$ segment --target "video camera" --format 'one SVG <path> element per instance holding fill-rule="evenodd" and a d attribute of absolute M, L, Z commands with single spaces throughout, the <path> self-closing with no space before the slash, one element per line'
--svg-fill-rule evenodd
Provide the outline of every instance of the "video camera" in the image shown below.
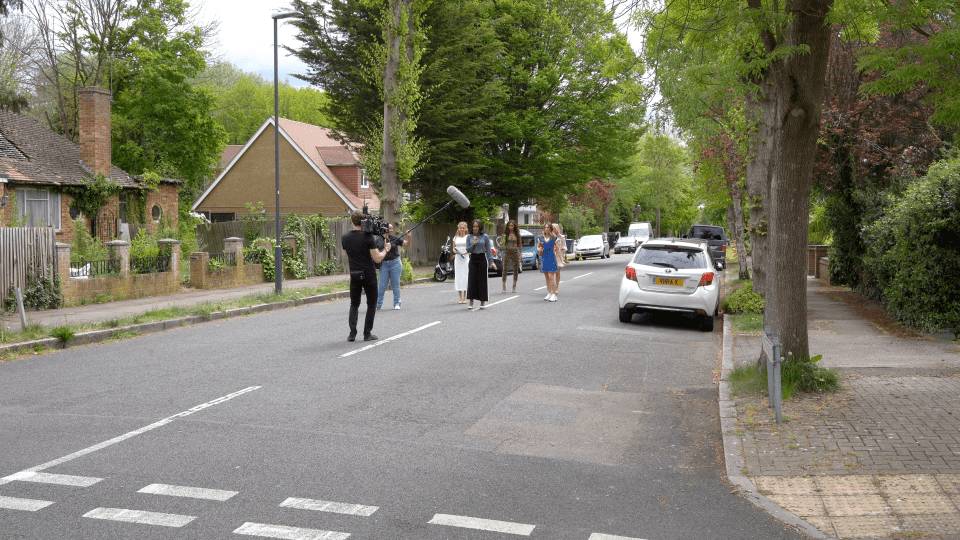
<path fill-rule="evenodd" d="M 389 233 L 389 224 L 383 220 L 380 215 L 371 215 L 365 205 L 363 208 L 363 218 L 360 222 L 361 231 L 376 236 L 378 247 L 382 249 L 385 247 L 383 236 Z M 403 235 L 389 238 L 391 244 L 400 246 L 403 242 Z"/>

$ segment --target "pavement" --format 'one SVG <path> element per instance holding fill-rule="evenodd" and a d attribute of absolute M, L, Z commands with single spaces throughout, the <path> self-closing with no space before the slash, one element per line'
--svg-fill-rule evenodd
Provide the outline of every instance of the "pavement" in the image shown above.
<path fill-rule="evenodd" d="M 919 336 L 890 323 L 877 305 L 816 278 L 808 278 L 807 290 L 810 354 L 823 354 L 821 365 L 842 372 L 842 390 L 832 394 L 800 394 L 783 403 L 784 422 L 778 425 L 766 399 L 733 394 L 728 378 L 733 368 L 757 362 L 762 341 L 758 334 L 733 333 L 730 318 L 724 318 L 719 403 L 727 477 L 740 494 L 777 518 L 813 538 L 862 539 L 921 539 L 960 540 L 960 342 Z M 185 290 L 179 294 L 27 313 L 29 323 L 50 326 L 90 324 L 136 316 L 155 309 L 232 301 L 254 294 L 274 292 L 273 282 L 250 286 L 215 290 Z M 345 291 L 284 302 L 216 312 L 213 317 L 190 317 L 157 323 L 134 324 L 123 328 L 78 333 L 71 345 L 111 339 L 118 330 L 142 333 L 236 315 L 346 297 Z M 348 281 L 347 274 L 283 281 L 284 291 Z M 3 332 L 20 330 L 19 314 L 0 317 Z M 414 268 L 415 275 L 432 274 L 432 267 Z M 57 346 L 58 338 L 47 338 L 42 345 Z"/>

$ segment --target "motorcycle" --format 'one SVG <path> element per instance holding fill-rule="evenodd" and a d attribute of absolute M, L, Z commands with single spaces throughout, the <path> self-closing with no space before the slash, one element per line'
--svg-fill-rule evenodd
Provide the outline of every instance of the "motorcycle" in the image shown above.
<path fill-rule="evenodd" d="M 454 275 L 454 267 L 450 245 L 450 238 L 448 235 L 446 243 L 442 246 L 438 262 L 435 268 L 434 279 L 439 282 L 444 282 L 449 275 Z"/>

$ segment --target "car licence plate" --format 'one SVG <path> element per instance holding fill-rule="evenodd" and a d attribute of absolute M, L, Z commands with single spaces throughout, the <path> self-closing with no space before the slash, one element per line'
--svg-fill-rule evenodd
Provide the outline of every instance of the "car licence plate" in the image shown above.
<path fill-rule="evenodd" d="M 683 285 L 683 279 L 670 278 L 654 277 L 654 284 L 661 285 L 675 286 L 682 287 Z"/>

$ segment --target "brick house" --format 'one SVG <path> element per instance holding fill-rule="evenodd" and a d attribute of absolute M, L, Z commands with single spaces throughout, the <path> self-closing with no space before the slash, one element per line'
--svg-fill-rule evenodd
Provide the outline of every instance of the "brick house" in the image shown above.
<path fill-rule="evenodd" d="M 131 210 L 130 203 L 133 197 L 145 197 L 145 223 L 138 224 L 152 231 L 162 226 L 176 227 L 178 216 L 178 191 L 182 181 L 162 178 L 157 190 L 144 191 L 141 178 L 130 174 L 111 164 L 110 92 L 97 87 L 85 87 L 78 90 L 80 145 L 68 140 L 30 118 L 10 111 L 0 110 L 0 205 L 0 227 L 20 222 L 29 227 L 50 226 L 55 228 L 57 242 L 70 244 L 74 241 L 76 227 L 83 223 L 102 240 L 122 239 L 129 234 L 131 222 L 139 221 Z M 62 191 L 62 187 L 82 185 L 99 174 L 122 187 L 120 193 L 111 197 L 92 222 L 89 216 L 82 216 L 72 204 L 74 199 Z"/>
<path fill-rule="evenodd" d="M 372 213 L 376 213 L 380 206 L 379 199 L 369 184 L 359 157 L 355 151 L 334 139 L 329 129 L 280 118 L 279 158 L 280 164 L 280 214 L 285 215 L 292 213 L 303 215 L 320 214 L 329 217 L 344 216 L 366 204 Z M 276 187 L 274 119 L 271 115 L 243 147 L 229 146 L 224 150 L 222 168 L 217 177 L 193 205 L 193 210 L 204 214 L 213 221 L 230 221 L 247 212 L 246 204 L 256 205 L 262 201 L 265 213 L 273 216 L 276 212 Z"/>

